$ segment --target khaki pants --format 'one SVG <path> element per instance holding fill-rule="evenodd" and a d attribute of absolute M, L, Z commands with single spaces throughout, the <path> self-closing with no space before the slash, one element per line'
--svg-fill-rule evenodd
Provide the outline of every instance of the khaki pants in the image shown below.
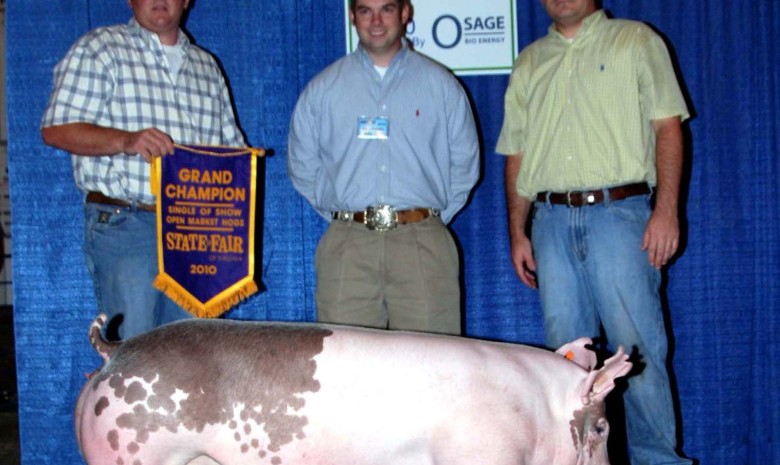
<path fill-rule="evenodd" d="M 461 335 L 461 325 L 459 267 L 459 254 L 451 233 L 438 217 L 430 217 L 422 222 L 398 226 L 395 230 L 383 232 L 368 230 L 364 225 L 354 222 L 333 221 L 318 245 L 315 261 L 317 278 L 316 299 L 318 321 L 360 326 L 443 333 Z"/>

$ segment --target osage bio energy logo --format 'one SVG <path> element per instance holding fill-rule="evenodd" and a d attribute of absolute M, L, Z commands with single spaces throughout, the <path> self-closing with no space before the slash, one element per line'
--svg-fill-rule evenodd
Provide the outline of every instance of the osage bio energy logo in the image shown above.
<path fill-rule="evenodd" d="M 478 3 L 471 0 L 413 0 L 414 10 L 412 21 L 407 25 L 406 36 L 414 49 L 446 66 L 459 75 L 502 74 L 509 74 L 517 52 L 516 43 L 514 0 L 482 0 Z M 356 33 L 347 20 L 348 29 L 347 40 L 348 51 L 354 50 L 359 42 Z"/>
<path fill-rule="evenodd" d="M 450 14 L 444 14 L 435 19 L 432 24 L 430 35 L 432 41 L 441 49 L 451 49 L 463 44 L 471 45 L 484 44 L 500 44 L 507 40 L 507 22 L 505 16 L 467 17 L 462 19 Z M 424 49 L 426 40 L 421 37 L 415 35 L 416 29 L 416 23 L 412 20 L 407 29 L 407 34 L 416 48 Z"/>

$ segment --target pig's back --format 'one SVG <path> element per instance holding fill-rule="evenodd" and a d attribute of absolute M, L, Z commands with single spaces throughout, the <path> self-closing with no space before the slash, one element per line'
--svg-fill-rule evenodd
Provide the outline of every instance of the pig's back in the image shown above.
<path fill-rule="evenodd" d="M 83 405 L 89 435 L 109 439 L 110 449 L 151 457 L 155 448 L 181 446 L 181 455 L 204 453 L 221 463 L 267 463 L 270 456 L 287 463 L 348 463 L 357 456 L 355 448 L 369 440 L 373 446 L 359 452 L 365 464 L 382 464 L 383 454 L 394 454 L 388 464 L 421 463 L 420 458 L 435 453 L 429 449 L 446 448 L 435 455 L 482 452 L 506 458 L 520 453 L 518 442 L 535 443 L 536 418 L 554 419 L 565 407 L 565 397 L 585 371 L 555 354 L 542 349 L 446 336 L 322 325 L 231 322 L 224 320 L 192 320 L 172 324 L 127 341 L 113 352 L 110 361 L 85 390 Z M 304 459 L 328 454 L 329 461 L 311 462 Z M 539 402 L 552 397 L 556 402 Z"/>

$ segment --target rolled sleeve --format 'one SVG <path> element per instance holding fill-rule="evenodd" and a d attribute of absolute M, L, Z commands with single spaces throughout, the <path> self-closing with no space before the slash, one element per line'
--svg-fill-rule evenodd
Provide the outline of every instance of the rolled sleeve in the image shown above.
<path fill-rule="evenodd" d="M 523 72 L 521 68 L 523 55 L 520 55 L 510 78 L 510 82 L 504 97 L 504 119 L 496 146 L 495 151 L 500 154 L 507 155 L 512 155 L 523 151 L 525 142 L 526 114 L 526 100 L 524 95 Z"/>
<path fill-rule="evenodd" d="M 653 32 L 648 31 L 646 41 L 640 49 L 638 64 L 638 71 L 641 101 L 646 119 L 655 120 L 679 115 L 682 122 L 690 117 L 667 47 L 661 38 Z"/>
<path fill-rule="evenodd" d="M 97 124 L 105 124 L 106 106 L 106 96 L 110 94 L 110 88 L 113 84 L 114 78 L 108 66 L 100 60 L 86 42 L 80 41 L 71 48 L 65 58 L 55 67 L 53 80 L 55 84 L 46 109 L 42 118 L 41 127 L 47 127 L 71 123 L 81 122 Z"/>

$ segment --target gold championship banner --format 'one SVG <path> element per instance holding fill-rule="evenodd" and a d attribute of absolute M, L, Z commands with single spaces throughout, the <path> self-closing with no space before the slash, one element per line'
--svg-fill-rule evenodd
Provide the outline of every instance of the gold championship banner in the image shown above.
<path fill-rule="evenodd" d="M 257 157 L 265 155 L 263 149 L 208 146 L 186 146 L 176 145 L 174 154 L 155 158 L 152 164 L 152 190 L 156 197 L 158 257 L 159 272 L 153 285 L 185 309 L 198 317 L 217 317 L 258 290 L 254 277 L 256 177 Z"/>

